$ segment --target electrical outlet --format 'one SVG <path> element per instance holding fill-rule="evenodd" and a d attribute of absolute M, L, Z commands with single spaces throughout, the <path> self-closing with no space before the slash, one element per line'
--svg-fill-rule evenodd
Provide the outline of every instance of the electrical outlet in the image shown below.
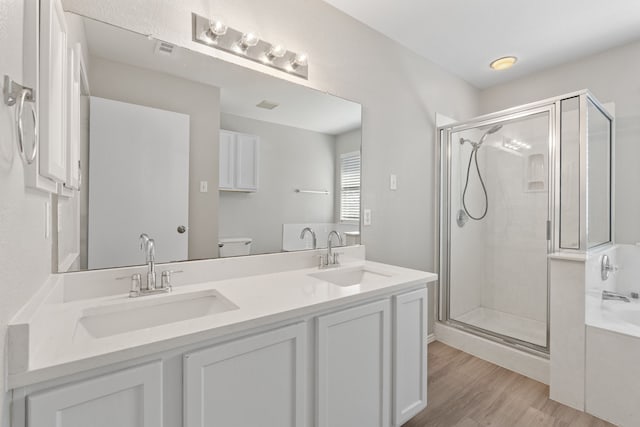
<path fill-rule="evenodd" d="M 371 209 L 364 209 L 364 212 L 363 225 L 367 226 L 371 225 Z"/>
<path fill-rule="evenodd" d="M 207 193 L 208 191 L 208 181 L 200 181 L 200 192 L 203 193 Z"/>
<path fill-rule="evenodd" d="M 390 190 L 397 190 L 397 177 L 395 174 L 391 174 L 390 177 Z"/>

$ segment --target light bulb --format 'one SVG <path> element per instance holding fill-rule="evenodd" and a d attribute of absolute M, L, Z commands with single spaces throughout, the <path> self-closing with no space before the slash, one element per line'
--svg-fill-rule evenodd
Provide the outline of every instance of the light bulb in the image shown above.
<path fill-rule="evenodd" d="M 208 29 L 204 32 L 203 37 L 207 43 L 213 44 L 217 42 L 219 38 L 223 36 L 227 33 L 228 27 L 224 20 L 219 17 L 213 17 L 210 21 Z"/>
<path fill-rule="evenodd" d="M 242 52 L 246 52 L 248 48 L 252 47 L 257 45 L 260 40 L 260 38 L 257 32 L 250 31 L 243 34 L 238 42 L 238 46 Z"/>
<path fill-rule="evenodd" d="M 308 55 L 305 53 L 299 53 L 294 56 L 291 60 L 291 65 L 293 69 L 297 69 L 299 67 L 303 67 L 308 65 Z"/>
<path fill-rule="evenodd" d="M 210 25 L 209 30 L 214 34 L 217 36 L 221 36 L 226 34 L 228 27 L 224 20 L 218 17 L 214 18 L 210 21 Z"/>
<path fill-rule="evenodd" d="M 286 47 L 282 44 L 271 44 L 270 48 L 264 53 L 269 61 L 272 61 L 277 58 L 281 58 L 285 55 L 287 51 Z"/>

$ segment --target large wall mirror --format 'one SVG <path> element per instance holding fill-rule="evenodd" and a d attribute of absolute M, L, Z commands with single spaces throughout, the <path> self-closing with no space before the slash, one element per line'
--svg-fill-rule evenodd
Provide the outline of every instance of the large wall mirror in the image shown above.
<path fill-rule="evenodd" d="M 81 190 L 56 197 L 58 232 L 54 239 L 54 262 L 60 272 L 144 264 L 145 256 L 139 247 L 139 234 L 146 233 L 156 241 L 156 262 L 191 260 L 301 250 L 326 247 L 328 232 L 338 230 L 345 244 L 358 244 L 360 227 L 360 179 L 361 105 L 94 20 L 68 12 L 69 36 L 83 57 L 88 90 L 81 103 Z"/>

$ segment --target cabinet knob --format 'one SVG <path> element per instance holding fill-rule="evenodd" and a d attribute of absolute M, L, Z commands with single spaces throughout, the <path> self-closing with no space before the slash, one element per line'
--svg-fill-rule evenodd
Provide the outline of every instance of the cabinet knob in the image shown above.
<path fill-rule="evenodd" d="M 177 227 L 177 231 L 180 235 L 181 234 L 185 233 L 187 228 L 185 226 L 181 225 Z"/>

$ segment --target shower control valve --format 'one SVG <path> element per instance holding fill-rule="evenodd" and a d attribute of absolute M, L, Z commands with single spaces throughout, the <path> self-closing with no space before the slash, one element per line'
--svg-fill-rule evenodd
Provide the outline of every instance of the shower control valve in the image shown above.
<path fill-rule="evenodd" d="M 611 263 L 609 256 L 605 254 L 605 255 L 602 256 L 601 261 L 601 277 L 602 281 L 604 281 L 608 279 L 610 274 L 615 272 L 618 271 L 618 267 L 615 265 Z"/>

